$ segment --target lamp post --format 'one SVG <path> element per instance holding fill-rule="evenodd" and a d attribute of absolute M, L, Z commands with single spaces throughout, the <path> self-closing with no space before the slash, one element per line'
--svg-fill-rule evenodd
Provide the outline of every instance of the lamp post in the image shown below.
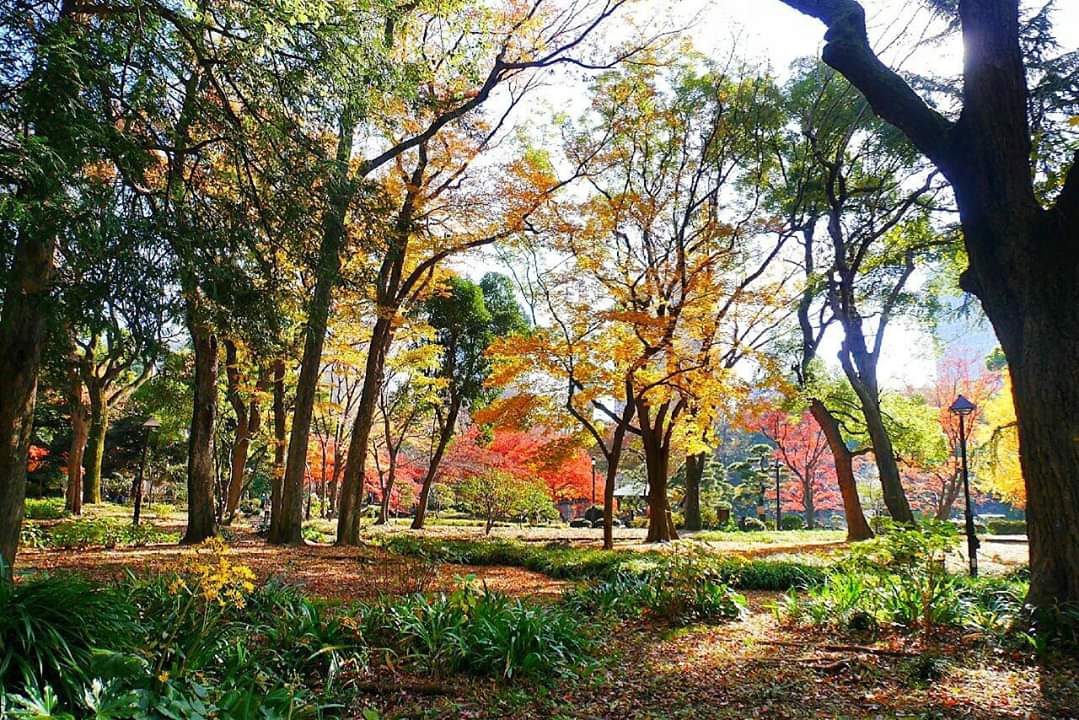
<path fill-rule="evenodd" d="M 777 457 L 774 464 L 775 479 L 776 499 L 776 530 L 781 531 L 781 509 L 780 486 L 780 464 Z"/>
<path fill-rule="evenodd" d="M 143 487 L 149 444 L 150 434 L 160 428 L 160 424 L 156 419 L 151 416 L 142 426 L 144 433 L 144 440 L 140 464 L 138 474 L 133 486 L 134 509 L 133 510 L 133 525 L 138 526 L 140 521 L 141 508 L 143 493 Z"/>
<path fill-rule="evenodd" d="M 596 506 L 596 460 L 594 456 L 591 459 L 592 485 L 592 506 Z"/>
<path fill-rule="evenodd" d="M 973 413 L 976 408 L 974 404 L 962 395 L 959 395 L 949 408 L 950 412 L 957 416 L 959 420 L 959 446 L 965 505 L 965 530 L 967 538 L 969 570 L 970 577 L 977 577 L 977 550 L 979 542 L 976 536 L 970 496 L 968 464 L 967 459 L 965 418 Z"/>
<path fill-rule="evenodd" d="M 758 518 L 763 524 L 766 516 L 765 503 L 765 479 L 770 468 L 769 459 L 765 456 L 760 457 L 760 464 L 761 474 L 759 475 L 760 491 L 760 496 L 758 508 Z"/>

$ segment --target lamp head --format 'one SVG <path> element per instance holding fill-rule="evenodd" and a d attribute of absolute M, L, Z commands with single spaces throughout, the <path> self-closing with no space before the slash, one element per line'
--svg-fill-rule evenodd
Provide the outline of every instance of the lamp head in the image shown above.
<path fill-rule="evenodd" d="M 969 400 L 960 394 L 951 405 L 949 408 L 950 412 L 956 415 L 963 416 L 970 415 L 977 407 Z"/>

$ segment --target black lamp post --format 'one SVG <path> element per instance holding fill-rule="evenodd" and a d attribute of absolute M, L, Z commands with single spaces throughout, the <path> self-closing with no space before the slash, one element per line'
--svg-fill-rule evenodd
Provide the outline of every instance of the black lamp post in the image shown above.
<path fill-rule="evenodd" d="M 133 520 L 134 525 L 139 526 L 143 493 L 143 487 L 145 472 L 145 468 L 147 460 L 149 443 L 151 433 L 160 428 L 160 424 L 156 419 L 151 416 L 142 426 L 144 430 L 144 440 L 140 464 L 138 474 L 133 486 L 133 490 L 132 494 L 134 499 Z"/>
<path fill-rule="evenodd" d="M 760 499 L 758 507 L 758 516 L 763 524 L 766 518 L 765 501 L 765 480 L 770 467 L 769 457 L 763 456 L 760 459 L 760 465 L 761 473 L 759 477 L 760 481 Z"/>
<path fill-rule="evenodd" d="M 977 407 L 963 395 L 959 395 L 948 409 L 959 418 L 959 446 L 965 505 L 965 530 L 967 538 L 969 566 L 969 573 L 971 577 L 977 577 L 977 550 L 979 542 L 976 536 L 970 496 L 969 479 L 966 445 L 966 435 L 965 418 L 971 414 Z"/>

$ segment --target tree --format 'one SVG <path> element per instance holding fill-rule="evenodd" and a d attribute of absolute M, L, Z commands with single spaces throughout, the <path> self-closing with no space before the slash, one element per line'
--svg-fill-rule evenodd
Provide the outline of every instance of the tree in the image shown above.
<path fill-rule="evenodd" d="M 1013 384 L 1022 467 L 1026 485 L 1031 564 L 1030 602 L 1034 607 L 1079 600 L 1079 446 L 1073 440 L 1079 433 L 1074 409 L 1079 403 L 1079 287 L 1076 281 L 1076 219 L 1079 215 L 1079 171 L 1074 152 L 1053 173 L 1060 180 L 1049 188 L 1036 188 L 1027 73 L 1021 42 L 1018 0 L 964 0 L 958 4 L 958 23 L 965 41 L 961 111 L 953 121 L 931 107 L 895 72 L 882 63 L 869 45 L 863 6 L 853 0 L 783 0 L 791 7 L 821 20 L 828 28 L 823 58 L 852 82 L 865 96 L 876 113 L 899 129 L 937 166 L 951 184 L 959 208 L 969 265 L 960 278 L 960 286 L 979 298 L 1006 355 Z"/>
<path fill-rule="evenodd" d="M 787 239 L 781 234 L 773 243 L 769 227 L 760 225 L 756 212 L 765 146 L 779 124 L 771 83 L 740 68 L 697 67 L 685 62 L 664 73 L 651 63 L 604 75 L 596 87 L 593 111 L 567 143 L 567 155 L 584 165 L 594 193 L 579 206 L 580 227 L 564 233 L 563 249 L 575 259 L 578 273 L 595 286 L 597 315 L 611 325 L 614 364 L 620 367 L 622 387 L 613 395 L 632 407 L 636 423 L 627 429 L 641 439 L 645 454 L 649 491 L 649 542 L 661 542 L 676 538 L 667 489 L 671 452 L 677 445 L 690 454 L 704 454 L 714 421 L 726 412 L 740 393 L 734 366 L 768 341 L 782 312 L 782 285 L 763 275 Z M 593 395 L 605 417 L 618 421 L 619 414 Z"/>
<path fill-rule="evenodd" d="M 527 515 L 535 512 L 538 504 L 545 500 L 550 504 L 546 491 L 542 483 L 532 480 L 521 479 L 506 471 L 493 469 L 466 478 L 456 484 L 454 488 L 456 496 L 461 505 L 469 511 L 485 520 L 485 534 L 489 534 L 496 520 L 510 520 L 516 515 Z"/>
<path fill-rule="evenodd" d="M 789 509 L 804 511 L 807 529 L 816 528 L 816 513 L 820 510 L 833 510 L 842 507 L 834 467 L 831 463 L 826 435 L 824 431 L 808 411 L 794 418 L 781 410 L 774 410 L 765 414 L 759 421 L 760 431 L 776 445 L 775 457 L 785 465 L 794 481 L 781 488 L 781 503 Z"/>
<path fill-rule="evenodd" d="M 494 338 L 520 332 L 527 326 L 504 277 L 489 272 L 478 285 L 462 278 L 451 277 L 425 302 L 422 311 L 426 321 L 435 330 L 435 340 L 441 349 L 441 362 L 438 373 L 443 386 L 433 410 L 438 434 L 431 453 L 427 472 L 423 480 L 418 505 L 412 527 L 419 530 L 423 527 L 430 490 L 445 451 L 455 432 L 459 413 L 490 397 L 484 387 L 491 367 L 485 353 Z M 490 293 L 496 312 L 489 311 L 485 301 Z"/>

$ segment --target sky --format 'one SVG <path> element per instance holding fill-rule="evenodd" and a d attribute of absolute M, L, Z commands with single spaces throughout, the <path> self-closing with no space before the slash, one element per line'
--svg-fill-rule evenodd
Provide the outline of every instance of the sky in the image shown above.
<path fill-rule="evenodd" d="M 715 58 L 734 51 L 742 58 L 761 63 L 779 78 L 784 78 L 793 60 L 821 54 L 824 26 L 775 0 L 642 0 L 635 14 L 637 26 L 658 27 L 665 22 L 687 29 L 696 49 Z M 968 318 L 943 323 L 935 338 L 923 328 L 898 320 L 889 328 L 884 344 L 879 369 L 882 386 L 898 389 L 925 386 L 932 382 L 941 352 L 966 357 L 987 353 L 995 344 L 991 328 L 977 310 Z M 932 37 L 938 28 L 917 2 L 897 0 L 865 0 L 869 34 L 874 47 L 891 67 L 941 77 L 958 77 L 962 67 L 962 42 L 957 33 L 941 43 L 918 42 L 921 38 Z M 579 73 L 549 82 L 526 112 L 533 115 L 524 122 L 540 122 L 556 109 L 573 115 L 584 109 L 588 101 L 586 78 Z M 1057 0 L 1054 18 L 1057 37 L 1064 50 L 1079 48 L 1079 0 Z M 504 271 L 492 254 L 458 264 L 457 270 L 476 279 L 488 270 Z M 832 328 L 821 347 L 821 357 L 838 368 L 839 330 Z"/>

